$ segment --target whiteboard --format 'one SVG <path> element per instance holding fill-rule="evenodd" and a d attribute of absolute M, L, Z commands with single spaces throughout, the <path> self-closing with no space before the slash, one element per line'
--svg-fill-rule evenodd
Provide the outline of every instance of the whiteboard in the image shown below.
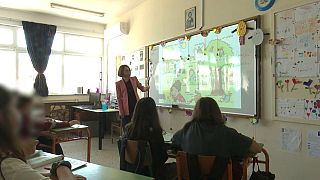
<path fill-rule="evenodd" d="M 237 114 L 253 116 L 257 115 L 257 71 L 256 46 L 247 38 L 252 37 L 253 30 L 257 28 L 257 24 L 255 20 L 246 21 L 247 27 L 251 28 L 244 37 L 245 41 L 243 45 L 240 46 L 239 37 L 234 30 L 237 29 L 237 25 L 225 26 L 219 35 L 211 31 L 205 38 L 200 34 L 193 35 L 189 41 L 183 38 L 156 45 L 149 51 L 149 74 L 150 96 L 154 98 L 158 106 L 168 106 L 177 105 L 181 108 L 193 108 L 197 100 L 201 97 L 211 97 L 215 99 L 224 113 Z"/>

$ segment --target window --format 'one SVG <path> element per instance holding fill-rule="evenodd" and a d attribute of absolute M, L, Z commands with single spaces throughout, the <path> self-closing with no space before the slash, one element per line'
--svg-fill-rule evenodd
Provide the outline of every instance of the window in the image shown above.
<path fill-rule="evenodd" d="M 73 52 L 83 53 L 88 54 L 97 54 L 101 55 L 103 52 L 103 43 L 102 39 L 98 38 L 94 38 L 81 36 L 71 35 L 66 35 L 66 51 Z"/>
<path fill-rule="evenodd" d="M 13 30 L 8 28 L 0 27 L 0 44 L 3 45 L 12 45 L 14 40 L 13 39 Z"/>
<path fill-rule="evenodd" d="M 88 88 L 92 91 L 102 87 L 101 73 L 102 71 L 103 44 L 103 39 L 101 38 L 89 37 L 77 35 L 72 35 L 62 32 L 57 32 L 54 38 L 51 55 L 50 55 L 47 67 L 45 73 L 46 79 L 50 95 L 73 94 L 77 93 L 77 87 L 83 87 L 86 93 Z M 37 73 L 33 66 L 26 49 L 26 44 L 24 32 L 22 27 L 0 26 L 0 49 L 7 49 L 5 50 L 0 50 L 0 84 L 12 88 L 18 88 L 21 92 L 32 93 L 34 81 Z"/>
<path fill-rule="evenodd" d="M 34 69 L 28 53 L 18 53 L 18 89 L 22 90 L 27 93 L 32 93 L 33 89 L 33 85 L 37 74 L 36 70 Z"/>
<path fill-rule="evenodd" d="M 62 90 L 63 85 L 62 82 L 63 76 L 62 78 L 62 73 L 63 63 L 62 65 L 63 60 L 63 56 L 58 54 L 52 54 L 49 59 L 47 67 L 45 73 L 47 83 L 49 91 L 50 94 L 53 95 L 64 94 Z"/>
<path fill-rule="evenodd" d="M 55 51 L 63 51 L 64 49 L 64 35 L 61 33 L 56 33 L 54 39 L 52 46 L 52 50 Z"/>
<path fill-rule="evenodd" d="M 7 51 L 1 50 L 0 53 L 0 84 L 9 88 L 15 88 L 16 86 L 16 55 L 14 51 Z"/>
<path fill-rule="evenodd" d="M 95 92 L 97 87 L 98 88 L 99 88 L 101 83 L 100 79 L 101 65 L 101 59 L 99 58 L 90 57 L 72 56 L 65 56 L 64 71 L 64 77 L 65 83 L 64 81 L 65 86 L 64 91 L 65 93 L 70 94 L 75 93 L 77 87 L 83 87 L 83 88 L 86 93 L 89 88 L 91 92 L 92 91 Z"/>
<path fill-rule="evenodd" d="M 26 42 L 24 32 L 22 28 L 19 28 L 17 31 L 17 43 L 18 47 L 21 47 L 26 48 L 27 46 L 26 47 Z"/>

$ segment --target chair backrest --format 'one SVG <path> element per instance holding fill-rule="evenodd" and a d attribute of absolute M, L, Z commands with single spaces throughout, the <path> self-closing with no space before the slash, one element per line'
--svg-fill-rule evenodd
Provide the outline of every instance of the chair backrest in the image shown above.
<path fill-rule="evenodd" d="M 188 166 L 187 153 L 185 152 L 179 151 L 177 154 L 176 158 L 177 168 L 177 172 L 178 180 L 187 179 L 185 180 L 190 180 L 190 178 Z M 216 158 L 215 156 L 204 156 L 198 155 L 198 160 L 200 171 L 201 177 L 204 179 L 208 179 L 209 176 L 211 172 L 213 166 L 215 162 Z M 228 162 L 227 167 L 223 177 L 224 180 L 232 180 L 232 164 L 231 160 L 229 161 Z"/>
<path fill-rule="evenodd" d="M 137 161 L 136 160 L 139 151 L 138 150 L 138 141 L 131 140 L 127 140 L 127 143 L 125 151 L 125 159 L 128 163 L 133 164 Z M 151 151 L 149 143 L 147 143 L 146 147 L 146 151 L 143 164 L 145 166 L 151 166 L 152 164 L 152 158 Z M 142 163 L 141 161 L 140 163 Z"/>
<path fill-rule="evenodd" d="M 247 180 L 247 176 L 248 176 L 247 170 L 250 164 L 253 162 L 253 158 L 252 157 L 248 157 L 244 159 L 243 164 L 243 180 Z M 266 149 L 262 148 L 262 152 L 265 157 L 264 159 L 266 160 L 261 160 L 259 159 L 257 163 L 262 164 L 266 165 L 265 166 L 265 171 L 268 172 L 269 172 L 269 162 L 270 160 L 269 155 Z"/>

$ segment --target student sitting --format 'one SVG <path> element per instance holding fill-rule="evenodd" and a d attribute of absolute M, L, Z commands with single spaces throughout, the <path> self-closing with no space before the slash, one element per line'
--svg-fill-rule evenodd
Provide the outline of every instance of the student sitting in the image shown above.
<path fill-rule="evenodd" d="M 239 161 L 236 161 L 237 157 L 243 158 L 246 154 L 253 153 L 255 154 L 261 152 L 262 148 L 252 139 L 239 133 L 234 129 L 226 126 L 219 107 L 215 100 L 208 97 L 203 97 L 205 98 L 200 98 L 197 102 L 193 113 L 193 117 L 191 121 L 185 124 L 185 126 L 172 137 L 173 144 L 180 146 L 182 150 L 190 154 L 197 155 L 202 155 L 222 157 L 226 158 L 231 157 L 233 161 L 233 179 L 241 179 L 242 175 L 242 168 Z"/>
<path fill-rule="evenodd" d="M 42 175 L 37 171 L 31 168 L 26 162 L 26 156 L 30 155 L 34 153 L 35 147 L 35 143 L 31 141 L 22 141 L 19 134 L 20 125 L 18 119 L 17 115 L 19 114 L 14 104 L 14 98 L 10 92 L 0 86 L 0 153 L 0 180 L 38 180 L 51 179 Z M 61 162 L 60 167 L 57 163 L 52 172 L 57 176 L 56 178 L 65 180 L 86 179 L 82 177 L 77 177 L 73 175 L 70 169 L 63 164 L 68 164 L 68 162 Z"/>
<path fill-rule="evenodd" d="M 157 111 L 155 102 L 152 98 L 148 97 L 147 98 L 143 98 L 138 101 L 134 110 L 133 117 L 131 121 L 125 128 L 124 138 L 131 140 L 137 140 L 137 141 L 141 140 L 148 141 L 150 145 L 152 158 L 152 168 L 154 176 L 158 179 L 163 173 L 164 164 L 168 158 L 164 141 Z M 148 172 L 139 172 L 145 175 L 149 175 Z"/>
<path fill-rule="evenodd" d="M 34 102 L 32 97 L 22 95 L 18 95 L 17 106 L 18 110 L 20 113 L 22 119 L 22 123 L 21 136 L 24 137 L 39 136 L 38 139 L 41 144 L 47 146 L 38 146 L 37 150 L 38 149 L 51 153 L 52 140 L 46 136 L 40 134 L 46 134 L 42 132 L 50 131 L 50 129 L 59 128 L 69 127 L 75 124 L 79 124 L 79 121 L 73 120 L 68 122 L 55 120 L 50 118 L 46 118 L 44 115 L 44 109 L 42 104 Z M 56 154 L 60 154 L 63 155 L 63 151 L 60 144 L 56 144 Z"/>

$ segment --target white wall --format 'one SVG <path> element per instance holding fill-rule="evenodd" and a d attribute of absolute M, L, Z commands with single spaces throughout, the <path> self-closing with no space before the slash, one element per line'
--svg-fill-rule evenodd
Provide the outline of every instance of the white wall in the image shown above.
<path fill-rule="evenodd" d="M 40 23 L 50 24 L 58 26 L 57 30 L 71 33 L 75 33 L 79 34 L 95 36 L 99 37 L 103 37 L 104 33 L 105 25 L 103 24 L 77 20 L 53 15 L 35 12 L 31 12 L 15 10 L 11 9 L 4 8 L 0 8 L 0 23 L 3 24 L 17 25 L 21 25 L 21 21 L 30 21 Z"/>
<path fill-rule="evenodd" d="M 255 136 L 257 141 L 264 143 L 266 148 L 269 152 L 271 160 L 271 171 L 276 174 L 276 179 L 285 180 L 310 180 L 319 178 L 320 158 L 312 158 L 307 155 L 306 142 L 306 132 L 310 129 L 320 129 L 319 126 L 292 123 L 277 121 L 273 121 L 273 105 L 272 94 L 274 90 L 272 74 L 271 56 L 273 49 L 269 44 L 263 44 L 262 61 L 262 97 L 261 101 L 262 111 L 262 118 L 260 123 L 255 128 L 246 119 L 232 119 L 228 121 L 227 125 L 236 129 L 240 132 L 249 136 Z M 124 51 L 130 51 L 146 45 L 164 40 L 184 34 L 184 10 L 197 5 L 197 11 L 200 12 L 200 0 L 148 0 L 139 6 L 121 17 L 117 21 L 130 21 L 130 32 L 128 36 L 122 40 Z M 211 0 L 205 0 L 205 18 L 204 29 L 235 22 L 239 20 L 261 14 L 261 12 L 257 11 L 254 6 L 254 1 L 242 0 L 225 0 L 221 1 Z M 299 128 L 302 132 L 302 152 L 296 153 L 291 153 L 282 151 L 280 145 L 280 127 L 286 127 Z M 265 13 L 262 17 L 262 28 L 265 32 L 269 32 L 273 35 L 273 13 L 315 1 L 311 0 L 277 0 L 273 8 Z M 170 115 L 166 109 L 159 113 L 165 130 L 175 131 L 183 126 L 188 119 L 183 111 L 174 111 Z M 197 17 L 198 26 L 200 21 L 198 12 Z"/>

